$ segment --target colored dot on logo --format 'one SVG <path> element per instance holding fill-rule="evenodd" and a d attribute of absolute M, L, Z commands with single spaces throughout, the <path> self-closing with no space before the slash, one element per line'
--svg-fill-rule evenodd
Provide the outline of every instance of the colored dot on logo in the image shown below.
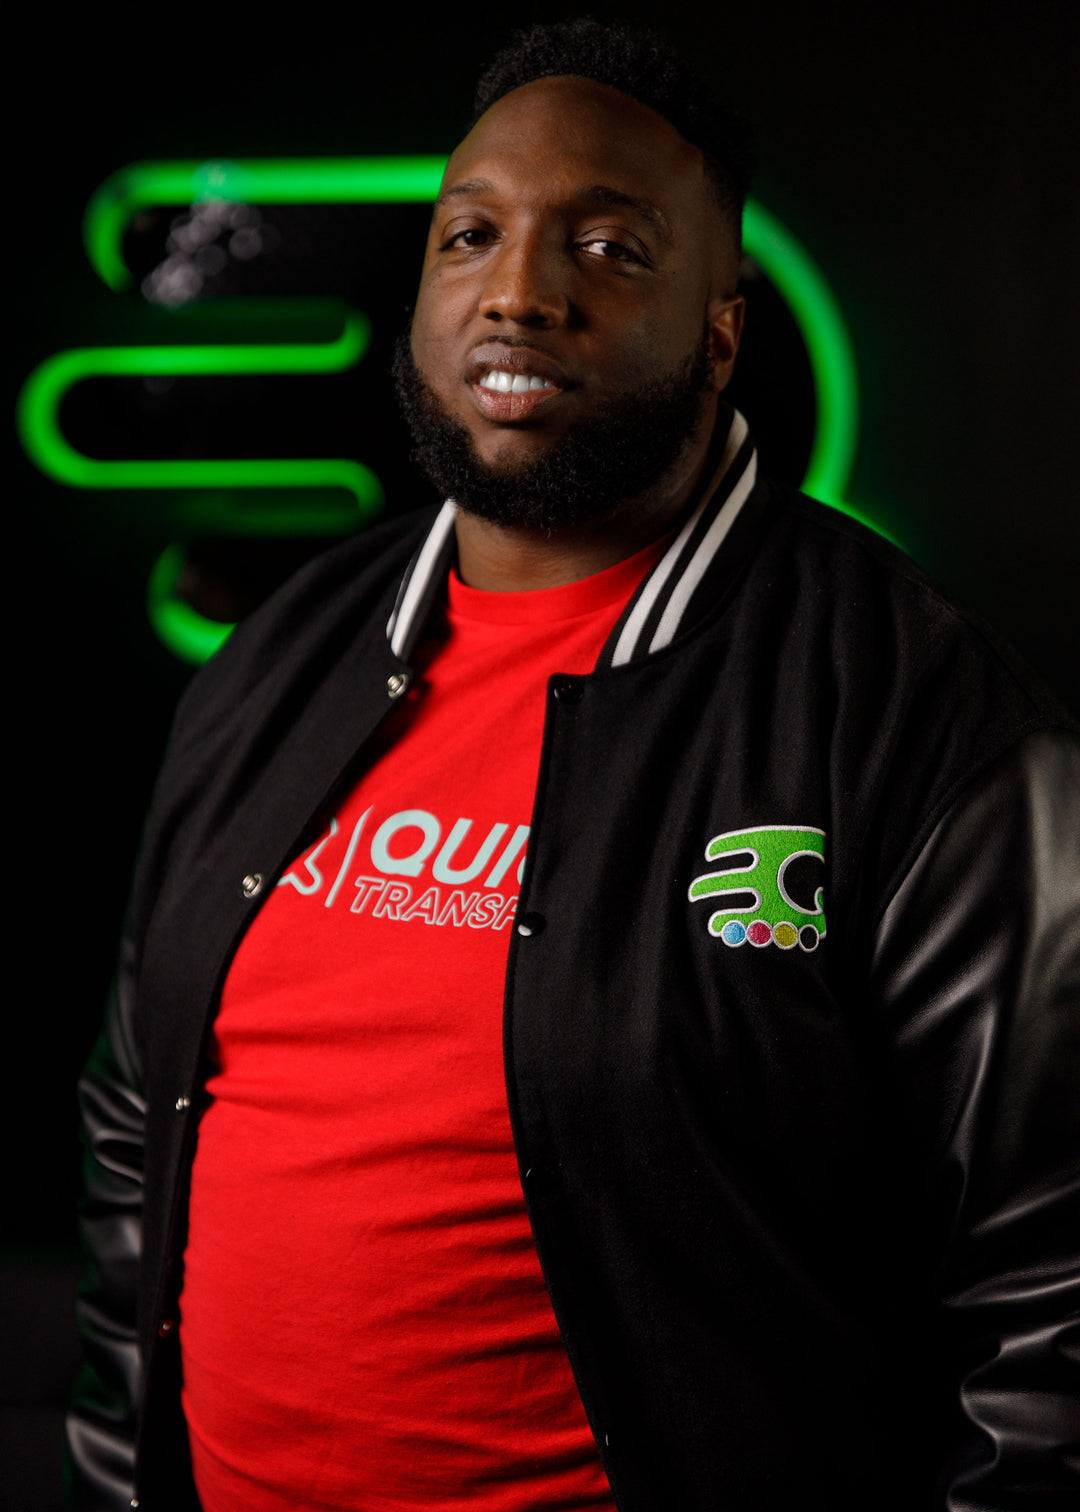
<path fill-rule="evenodd" d="M 745 926 L 737 920 L 729 920 L 723 927 L 721 931 L 721 937 L 726 945 L 734 947 L 739 946 L 744 943 L 747 933 Z"/>
<path fill-rule="evenodd" d="M 815 950 L 819 942 L 820 934 L 814 925 L 805 925 L 799 932 L 799 944 L 802 950 L 809 952 Z"/>
<path fill-rule="evenodd" d="M 793 948 L 798 939 L 798 931 L 790 922 L 782 922 L 775 927 L 773 934 L 776 944 L 782 949 L 787 950 Z"/>
<path fill-rule="evenodd" d="M 772 931 L 769 925 L 763 921 L 758 920 L 752 923 L 747 930 L 747 937 L 752 945 L 759 947 L 767 946 L 772 940 Z"/>

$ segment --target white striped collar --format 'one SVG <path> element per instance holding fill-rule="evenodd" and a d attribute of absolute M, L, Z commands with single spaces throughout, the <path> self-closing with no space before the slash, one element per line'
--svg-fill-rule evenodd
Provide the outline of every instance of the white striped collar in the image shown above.
<path fill-rule="evenodd" d="M 737 411 L 729 411 L 731 418 L 719 459 L 693 511 L 663 557 L 641 583 L 627 605 L 596 665 L 617 667 L 648 656 L 669 645 L 685 621 L 692 597 L 715 560 L 756 483 L 757 459 L 744 417 Z M 406 569 L 386 631 L 392 652 L 407 662 L 453 561 L 456 547 L 454 527 L 458 506 L 449 499 L 441 507 L 422 544 Z"/>
<path fill-rule="evenodd" d="M 734 410 L 718 464 L 709 479 L 699 501 L 666 553 L 633 595 L 597 665 L 619 666 L 668 646 L 678 632 L 694 592 L 711 565 L 756 482 L 756 456 L 743 415 Z"/>
<path fill-rule="evenodd" d="M 426 619 L 436 592 L 449 571 L 455 549 L 454 526 L 458 506 L 452 500 L 447 500 L 442 506 L 423 543 L 408 565 L 400 586 L 394 607 L 387 625 L 387 635 L 392 652 L 402 660 L 407 660 Z"/>

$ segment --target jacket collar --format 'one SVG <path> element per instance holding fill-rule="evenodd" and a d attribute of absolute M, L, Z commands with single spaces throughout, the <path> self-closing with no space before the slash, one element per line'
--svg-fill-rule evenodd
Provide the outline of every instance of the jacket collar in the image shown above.
<path fill-rule="evenodd" d="M 708 602 L 715 602 L 719 568 L 724 567 L 724 578 L 744 552 L 736 548 L 736 536 L 745 541 L 746 530 L 734 531 L 737 520 L 746 524 L 760 509 L 747 508 L 757 480 L 757 456 L 746 421 L 739 411 L 721 406 L 705 472 L 706 481 L 694 507 L 667 551 L 634 592 L 603 650 L 596 668 L 616 667 L 643 660 L 668 646 L 683 627 L 692 623 Z M 401 661 L 408 661 L 454 561 L 456 547 L 454 526 L 458 505 L 446 500 L 404 574 L 387 627 L 390 648 Z"/>

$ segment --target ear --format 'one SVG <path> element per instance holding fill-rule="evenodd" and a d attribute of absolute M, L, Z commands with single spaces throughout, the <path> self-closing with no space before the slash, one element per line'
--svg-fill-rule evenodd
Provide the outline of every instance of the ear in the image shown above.
<path fill-rule="evenodd" d="M 729 298 L 714 298 L 709 301 L 708 312 L 708 322 L 710 335 L 710 358 L 712 369 L 712 383 L 716 392 L 722 391 L 731 379 L 743 327 L 745 302 L 741 295 Z"/>

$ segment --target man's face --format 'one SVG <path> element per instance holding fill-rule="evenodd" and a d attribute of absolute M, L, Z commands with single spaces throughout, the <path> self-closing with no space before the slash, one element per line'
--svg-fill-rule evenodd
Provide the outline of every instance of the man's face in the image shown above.
<path fill-rule="evenodd" d="M 463 505 L 500 522 L 551 526 L 607 513 L 630 498 L 662 485 L 694 439 L 711 428 L 717 393 L 730 376 L 739 334 L 741 303 L 734 298 L 735 256 L 707 187 L 701 154 L 659 115 L 618 92 L 575 77 L 539 80 L 504 97 L 484 116 L 450 160 L 434 212 L 410 340 L 395 362 L 398 387 L 425 466 Z"/>

